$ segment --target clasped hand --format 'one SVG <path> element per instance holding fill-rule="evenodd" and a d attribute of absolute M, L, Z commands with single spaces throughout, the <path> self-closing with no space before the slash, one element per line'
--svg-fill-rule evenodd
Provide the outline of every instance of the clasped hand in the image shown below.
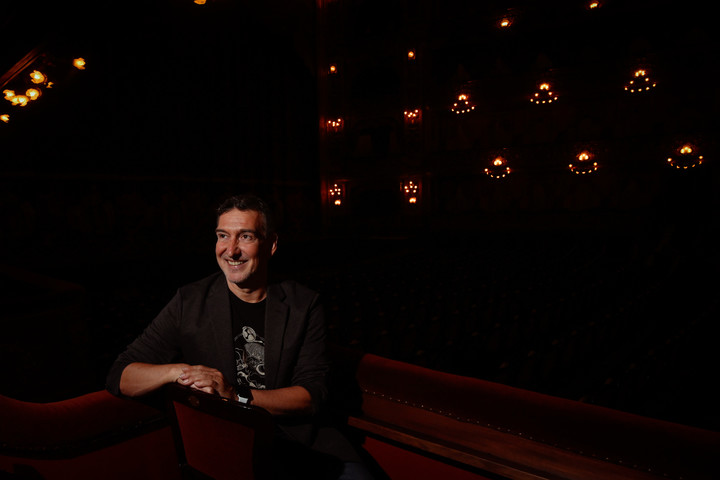
<path fill-rule="evenodd" d="M 217 394 L 226 398 L 233 398 L 234 394 L 234 388 L 224 377 L 222 373 L 216 369 L 200 365 L 186 365 L 181 368 L 182 372 L 176 380 L 177 383 L 211 394 Z"/>

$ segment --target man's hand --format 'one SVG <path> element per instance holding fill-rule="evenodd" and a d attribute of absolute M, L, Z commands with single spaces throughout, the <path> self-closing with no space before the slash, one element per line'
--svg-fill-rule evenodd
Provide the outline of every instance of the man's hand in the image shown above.
<path fill-rule="evenodd" d="M 182 372 L 177 379 L 177 383 L 197 389 L 210 394 L 217 394 L 225 398 L 235 400 L 235 393 L 232 384 L 225 379 L 221 372 L 216 369 L 200 365 L 187 365 L 182 368 Z"/>

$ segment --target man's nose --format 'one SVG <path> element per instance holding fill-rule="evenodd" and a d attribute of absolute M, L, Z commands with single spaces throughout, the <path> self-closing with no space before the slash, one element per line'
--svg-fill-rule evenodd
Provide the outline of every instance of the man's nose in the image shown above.
<path fill-rule="evenodd" d="M 241 250 L 239 240 L 237 239 L 232 239 L 229 244 L 228 249 L 228 253 L 233 256 L 237 256 L 241 254 Z"/>

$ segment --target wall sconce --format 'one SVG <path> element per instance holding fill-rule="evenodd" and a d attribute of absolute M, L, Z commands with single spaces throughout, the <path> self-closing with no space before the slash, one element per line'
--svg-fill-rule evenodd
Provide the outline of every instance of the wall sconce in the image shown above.
<path fill-rule="evenodd" d="M 538 89 L 530 99 L 530 101 L 536 104 L 548 104 L 558 100 L 558 96 L 552 91 L 549 83 L 545 82 L 539 84 Z"/>
<path fill-rule="evenodd" d="M 507 159 L 505 157 L 498 155 L 494 159 L 490 167 L 484 169 L 485 174 L 491 177 L 496 179 L 503 178 L 510 174 L 511 170 L 508 165 Z"/>
<path fill-rule="evenodd" d="M 576 174 L 586 174 L 591 173 L 597 171 L 598 167 L 598 163 L 594 159 L 594 155 L 587 150 L 583 150 L 576 155 L 577 163 L 570 163 L 569 166 L 570 171 Z"/>
<path fill-rule="evenodd" d="M 421 181 L 418 179 L 405 179 L 400 182 L 401 193 L 404 199 L 404 203 L 412 205 L 418 204 L 420 200 L 421 190 Z"/>
<path fill-rule="evenodd" d="M 676 155 L 672 157 L 668 157 L 667 162 L 669 165 L 679 169 L 686 169 L 693 168 L 702 164 L 703 163 L 704 157 L 698 154 L 698 150 L 696 146 L 690 143 L 686 143 L 675 150 Z"/>
<path fill-rule="evenodd" d="M 337 118 L 335 119 L 327 120 L 326 125 L 326 131 L 329 133 L 338 133 L 342 132 L 344 127 L 344 123 L 342 118 Z"/>
<path fill-rule="evenodd" d="M 336 182 L 328 191 L 328 199 L 330 204 L 336 207 L 344 206 L 346 200 L 345 189 L 345 184 L 341 182 Z"/>
<path fill-rule="evenodd" d="M 408 110 L 404 111 L 404 119 L 405 125 L 410 127 L 417 126 L 421 123 L 422 119 L 422 111 L 419 109 L 415 109 L 413 110 Z"/>
<path fill-rule="evenodd" d="M 471 112 L 475 109 L 475 105 L 470 102 L 469 94 L 465 93 L 460 93 L 457 100 L 451 108 L 451 112 L 458 114 L 463 114 Z"/>
<path fill-rule="evenodd" d="M 645 69 L 639 69 L 634 72 L 632 79 L 624 86 L 625 91 L 632 93 L 637 93 L 646 92 L 656 87 L 656 83 L 649 78 Z"/>

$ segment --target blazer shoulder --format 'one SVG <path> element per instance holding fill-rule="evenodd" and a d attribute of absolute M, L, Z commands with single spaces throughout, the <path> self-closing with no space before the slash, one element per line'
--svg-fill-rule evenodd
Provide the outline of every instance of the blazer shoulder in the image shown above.
<path fill-rule="evenodd" d="M 289 303 L 305 303 L 314 301 L 320 295 L 316 291 L 294 280 L 285 280 L 273 286 L 273 288 L 275 293 L 280 299 Z"/>
<path fill-rule="evenodd" d="M 206 296 L 210 293 L 216 291 L 225 285 L 224 276 L 221 272 L 216 272 L 202 279 L 186 284 L 178 289 L 179 293 L 184 297 L 188 297 L 198 295 Z"/>

